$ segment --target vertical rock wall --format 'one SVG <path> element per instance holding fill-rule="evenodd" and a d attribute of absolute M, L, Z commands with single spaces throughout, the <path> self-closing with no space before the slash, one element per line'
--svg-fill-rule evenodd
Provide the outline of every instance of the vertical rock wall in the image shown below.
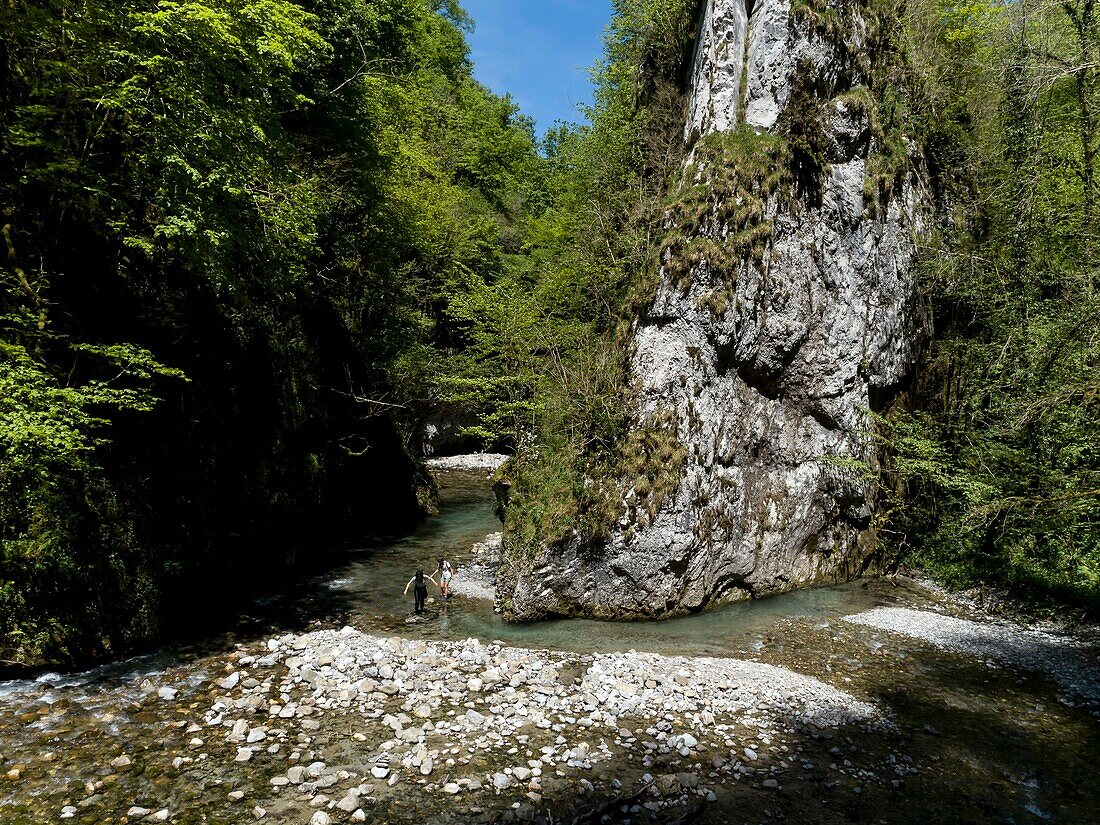
<path fill-rule="evenodd" d="M 548 549 L 510 593 L 509 614 L 519 620 L 557 614 L 620 618 L 656 617 L 697 610 L 712 604 L 846 579 L 859 571 L 873 540 L 874 484 L 833 459 L 854 459 L 875 466 L 868 411 L 882 409 L 907 378 L 921 336 L 911 269 L 918 237 L 930 221 L 931 199 L 917 161 L 909 157 L 885 197 L 877 196 L 871 168 L 878 143 L 876 104 L 868 89 L 870 66 L 862 57 L 882 46 L 856 2 L 834 15 L 842 27 L 815 25 L 813 13 L 793 14 L 789 0 L 708 0 L 697 45 L 685 134 L 695 158 L 712 133 L 738 131 L 744 144 L 769 133 L 819 147 L 822 156 L 809 164 L 809 182 L 787 174 L 776 188 L 760 193 L 761 213 L 752 219 L 762 247 L 719 265 L 715 253 L 677 262 L 686 246 L 669 246 L 655 298 L 644 316 L 636 319 L 630 362 L 636 400 L 635 422 L 670 421 L 686 454 L 674 492 L 663 497 L 652 514 L 639 506 L 632 479 L 618 479 L 624 512 L 606 545 L 587 547 L 581 540 Z M 729 225 L 744 196 L 716 191 L 710 216 L 698 224 L 697 235 L 730 249 L 739 227 Z M 716 170 L 689 167 L 687 184 L 706 187 Z M 717 171 L 745 177 L 747 167 Z"/>

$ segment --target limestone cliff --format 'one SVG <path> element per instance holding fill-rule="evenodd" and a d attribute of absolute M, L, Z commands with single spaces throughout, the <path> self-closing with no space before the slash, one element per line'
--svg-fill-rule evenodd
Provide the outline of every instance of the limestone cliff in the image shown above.
<path fill-rule="evenodd" d="M 658 493 L 628 477 L 616 480 L 622 511 L 606 542 L 567 541 L 543 550 L 504 596 L 512 618 L 581 614 L 607 618 L 656 617 L 848 578 L 859 571 L 872 543 L 875 483 L 844 463 L 876 464 L 869 413 L 886 407 L 908 376 L 921 335 L 912 270 L 918 237 L 930 224 L 931 199 L 915 146 L 883 114 L 880 71 L 897 56 L 887 22 L 873 13 L 869 1 L 792 6 L 789 0 L 708 0 L 703 13 L 695 54 L 685 130 L 685 167 L 679 203 L 670 210 L 656 294 L 633 328 L 629 365 L 633 386 L 635 430 L 658 428 L 674 443 L 673 483 Z"/>

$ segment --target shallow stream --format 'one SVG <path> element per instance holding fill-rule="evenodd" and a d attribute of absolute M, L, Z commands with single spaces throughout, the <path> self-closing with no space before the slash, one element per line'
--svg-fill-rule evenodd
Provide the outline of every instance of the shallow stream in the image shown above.
<path fill-rule="evenodd" d="M 562 620 L 515 626 L 501 621 L 490 602 L 456 596 L 448 603 L 438 602 L 438 590 L 431 586 L 427 618 L 421 622 L 409 622 L 413 596 L 402 593 L 418 566 L 431 573 L 440 554 L 458 562 L 457 579 L 469 562 L 471 546 L 501 528 L 487 499 L 482 478 L 457 473 L 443 489 L 444 507 L 441 515 L 428 519 L 412 534 L 383 541 L 352 553 L 349 561 L 315 582 L 307 598 L 309 612 L 325 618 L 329 626 L 340 621 L 364 630 L 399 633 L 404 636 L 451 640 L 475 637 L 519 646 L 581 652 L 612 652 L 632 649 L 669 655 L 735 656 L 763 646 L 768 631 L 780 620 L 795 617 L 822 619 L 838 617 L 901 601 L 904 593 L 891 586 L 857 584 L 796 592 L 782 597 L 732 605 L 697 615 L 662 622 L 618 624 L 583 620 Z M 287 595 L 268 606 L 286 602 L 289 610 L 302 610 L 301 598 Z"/>
<path fill-rule="evenodd" d="M 69 819 L 82 823 L 126 823 L 143 817 L 127 815 L 134 806 L 154 811 L 164 804 L 169 822 L 246 822 L 252 815 L 225 802 L 228 787 L 262 798 L 269 777 L 250 775 L 250 766 L 201 761 L 181 775 L 179 731 L 210 705 L 214 679 L 223 677 L 233 650 L 256 649 L 270 636 L 310 628 L 351 626 L 370 633 L 449 640 L 477 637 L 517 646 L 589 653 L 634 650 L 679 656 L 733 656 L 785 667 L 814 677 L 882 706 L 897 727 L 890 735 L 853 732 L 843 740 L 844 764 L 834 778 L 795 770 L 781 795 L 718 797 L 742 808 L 737 821 L 925 822 L 932 810 L 938 822 L 1100 822 L 1100 724 L 1092 708 L 1040 674 L 999 667 L 888 632 L 841 621 L 843 617 L 885 605 L 955 612 L 959 609 L 916 586 L 874 582 L 808 591 L 661 623 L 618 625 L 572 620 L 517 627 L 503 624 L 488 602 L 456 597 L 445 605 L 433 599 L 426 620 L 408 623 L 413 600 L 401 592 L 418 565 L 430 569 L 439 553 L 457 559 L 459 577 L 473 544 L 498 529 L 483 475 L 454 473 L 443 480 L 444 511 L 412 532 L 350 552 L 340 567 L 291 591 L 256 600 L 233 632 L 192 645 L 74 675 L 47 674 L 35 680 L 0 683 L 0 823 L 56 822 L 63 807 L 73 806 Z M 834 742 L 805 741 L 806 752 L 826 763 L 840 759 Z M 914 772 L 887 769 L 903 751 Z M 120 770 L 110 762 L 126 753 L 134 766 Z M 730 821 L 724 814 L 710 813 L 706 821 Z"/>

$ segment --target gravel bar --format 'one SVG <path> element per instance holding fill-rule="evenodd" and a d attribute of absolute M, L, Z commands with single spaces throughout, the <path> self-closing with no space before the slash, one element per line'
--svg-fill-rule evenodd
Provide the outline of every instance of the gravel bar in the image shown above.
<path fill-rule="evenodd" d="M 487 454 L 473 454 L 433 458 L 426 459 L 425 463 L 431 470 L 479 470 L 494 471 L 504 464 L 511 457 L 506 455 L 485 453 Z"/>
<path fill-rule="evenodd" d="M 272 640 L 271 649 L 292 657 L 287 662 L 296 671 L 313 670 L 309 678 L 320 704 L 361 701 L 366 694 L 385 688 L 387 692 L 442 698 L 443 687 L 452 698 L 488 690 L 491 684 L 505 690 L 509 703 L 543 708 L 547 714 L 587 715 L 598 708 L 592 722 L 616 726 L 618 717 L 646 718 L 657 709 L 676 712 L 708 711 L 716 716 L 754 714 L 767 707 L 777 717 L 822 728 L 871 722 L 889 725 L 877 707 L 818 680 L 783 668 L 755 662 L 721 658 L 673 657 L 634 652 L 584 655 L 506 647 L 496 643 L 486 645 L 474 638 L 458 643 L 383 639 L 347 628 L 340 632 L 324 631 Z M 582 674 L 578 690 L 559 683 L 558 675 L 562 668 L 577 668 Z M 446 684 L 456 671 L 466 674 L 457 684 Z M 384 661 L 391 663 L 387 669 L 378 667 Z M 479 718 L 474 730 L 485 724 Z"/>
<path fill-rule="evenodd" d="M 1095 654 L 1074 640 L 1050 633 L 1001 624 L 983 623 L 951 617 L 928 611 L 889 607 L 881 607 L 862 613 L 845 617 L 845 621 L 898 633 L 925 641 L 940 649 L 972 656 L 988 662 L 999 662 L 1046 674 L 1064 688 L 1090 701 L 1100 700 L 1100 661 Z"/>

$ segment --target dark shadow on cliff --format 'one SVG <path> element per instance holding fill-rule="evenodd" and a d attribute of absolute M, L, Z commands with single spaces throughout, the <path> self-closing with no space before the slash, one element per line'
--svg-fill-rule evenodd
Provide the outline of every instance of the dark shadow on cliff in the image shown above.
<path fill-rule="evenodd" d="M 181 592 L 171 606 L 171 626 L 159 645 L 120 651 L 113 660 L 93 659 L 73 661 L 68 668 L 57 665 L 0 670 L 0 678 L 24 679 L 58 671 L 91 682 L 125 679 L 147 671 L 151 666 L 164 667 L 230 652 L 240 645 L 261 642 L 271 637 L 351 624 L 359 593 L 329 587 L 332 576 L 358 558 L 369 557 L 431 531 L 430 519 L 395 530 L 380 520 L 377 533 L 352 543 L 318 533 L 311 549 L 303 550 L 289 568 L 272 559 L 275 571 L 235 571 L 214 586 L 195 583 L 188 595 Z M 477 504 L 491 510 L 493 494 L 483 472 L 449 472 L 439 492 L 440 507 L 444 510 Z M 393 633 L 404 629 L 405 612 L 392 616 Z M 364 511 L 377 512 L 377 502 Z"/>

